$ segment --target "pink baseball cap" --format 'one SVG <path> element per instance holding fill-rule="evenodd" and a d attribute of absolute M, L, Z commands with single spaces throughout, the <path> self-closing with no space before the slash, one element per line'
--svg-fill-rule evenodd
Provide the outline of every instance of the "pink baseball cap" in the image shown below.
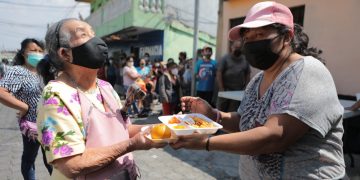
<path fill-rule="evenodd" d="M 240 28 L 254 28 L 261 27 L 276 23 L 279 23 L 289 27 L 293 33 L 294 25 L 293 20 L 293 16 L 289 8 L 286 6 L 276 2 L 270 1 L 264 1 L 266 2 L 261 2 L 256 4 L 251 8 L 247 14 L 243 24 L 238 25 L 229 30 L 229 39 L 232 41 L 238 40 L 241 38 L 239 32 Z"/>

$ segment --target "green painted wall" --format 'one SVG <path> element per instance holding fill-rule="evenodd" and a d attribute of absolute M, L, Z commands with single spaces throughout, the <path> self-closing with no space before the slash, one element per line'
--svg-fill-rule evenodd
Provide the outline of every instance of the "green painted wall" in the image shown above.
<path fill-rule="evenodd" d="M 97 35 L 97 36 L 101 36 L 100 37 L 108 35 L 123 29 L 133 26 L 133 10 L 132 12 L 131 10 L 127 12 L 118 17 L 111 20 L 107 22 L 105 22 L 100 26 L 96 27 L 92 27 L 94 28 Z M 104 10 L 100 10 L 102 11 Z M 101 12 L 103 13 L 105 12 Z"/>
<path fill-rule="evenodd" d="M 126 28 L 134 26 L 137 27 L 142 27 L 161 30 L 164 30 L 164 42 L 163 51 L 164 61 L 171 57 L 177 60 L 178 53 L 181 51 L 186 51 L 188 56 L 188 57 L 192 57 L 193 51 L 193 28 L 186 26 L 179 22 L 173 21 L 170 23 L 165 23 L 163 13 L 159 13 L 145 12 L 139 9 L 139 0 L 133 0 L 131 10 L 107 22 L 104 22 L 101 26 L 97 27 L 93 27 L 97 35 L 101 37 L 105 36 Z M 208 33 L 199 32 L 198 48 L 202 48 L 206 45 L 212 47 L 215 53 L 216 38 L 207 34 Z M 100 4 L 104 5 L 107 0 L 95 0 L 91 5 L 98 8 L 95 9 L 98 11 L 102 11 L 101 14 L 106 13 L 103 9 L 99 9 L 97 6 Z"/>
<path fill-rule="evenodd" d="M 94 0 L 92 1 L 90 7 L 91 5 L 91 12 L 93 12 L 97 10 L 109 0 Z"/>
<path fill-rule="evenodd" d="M 176 62 L 177 61 L 178 53 L 181 51 L 185 51 L 187 54 L 188 58 L 194 57 L 193 56 L 193 29 L 185 26 L 183 24 L 174 22 L 172 24 L 167 26 L 164 33 L 164 60 L 167 60 L 169 58 L 174 58 Z M 200 32 L 199 31 L 199 35 L 198 48 L 201 48 L 205 46 L 209 46 L 213 48 L 213 52 L 215 52 L 216 42 L 216 38 L 204 33 Z"/>

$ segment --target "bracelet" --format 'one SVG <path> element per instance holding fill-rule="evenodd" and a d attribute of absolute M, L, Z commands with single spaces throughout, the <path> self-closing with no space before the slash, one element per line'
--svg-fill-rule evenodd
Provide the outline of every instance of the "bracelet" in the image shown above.
<path fill-rule="evenodd" d="M 222 122 L 221 114 L 219 110 L 217 109 L 216 108 L 217 113 L 216 122 L 221 124 Z"/>
<path fill-rule="evenodd" d="M 211 139 L 210 135 L 207 139 L 205 149 L 207 150 L 205 151 L 210 151 L 209 149 L 210 141 L 210 137 Z"/>

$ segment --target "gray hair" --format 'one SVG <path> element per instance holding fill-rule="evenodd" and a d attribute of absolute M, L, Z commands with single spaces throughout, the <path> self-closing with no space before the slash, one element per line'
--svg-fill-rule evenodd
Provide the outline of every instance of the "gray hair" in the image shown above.
<path fill-rule="evenodd" d="M 64 62 L 61 59 L 57 52 L 60 47 L 70 48 L 70 41 L 71 35 L 69 31 L 65 31 L 62 27 L 62 25 L 68 21 L 74 20 L 78 20 L 74 18 L 70 18 L 68 19 L 63 19 L 49 27 L 46 34 L 45 39 L 45 48 L 47 49 L 49 56 L 49 60 L 50 62 L 57 72 L 63 70 L 64 66 Z"/>

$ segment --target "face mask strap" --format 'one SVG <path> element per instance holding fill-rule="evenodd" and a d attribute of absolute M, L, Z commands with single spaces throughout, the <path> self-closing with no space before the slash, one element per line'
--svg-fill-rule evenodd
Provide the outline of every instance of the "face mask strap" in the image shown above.
<path fill-rule="evenodd" d="M 57 48 L 60 48 L 60 34 L 59 36 L 60 32 L 59 32 L 62 25 L 62 22 L 59 22 L 56 27 L 55 30 L 56 39 L 57 43 Z"/>
<path fill-rule="evenodd" d="M 277 38 L 281 36 L 279 33 L 278 35 L 271 39 L 271 46 L 273 42 L 276 38 Z M 281 44 L 283 45 L 279 52 L 278 52 L 275 54 L 280 54 L 283 50 L 285 47 L 284 43 Z"/>
<path fill-rule="evenodd" d="M 65 21 L 62 21 L 58 22 L 58 23 L 55 29 L 56 40 L 57 44 L 57 48 L 63 47 L 66 48 L 70 48 L 67 46 L 61 46 L 60 39 L 60 30 L 64 22 Z"/>

